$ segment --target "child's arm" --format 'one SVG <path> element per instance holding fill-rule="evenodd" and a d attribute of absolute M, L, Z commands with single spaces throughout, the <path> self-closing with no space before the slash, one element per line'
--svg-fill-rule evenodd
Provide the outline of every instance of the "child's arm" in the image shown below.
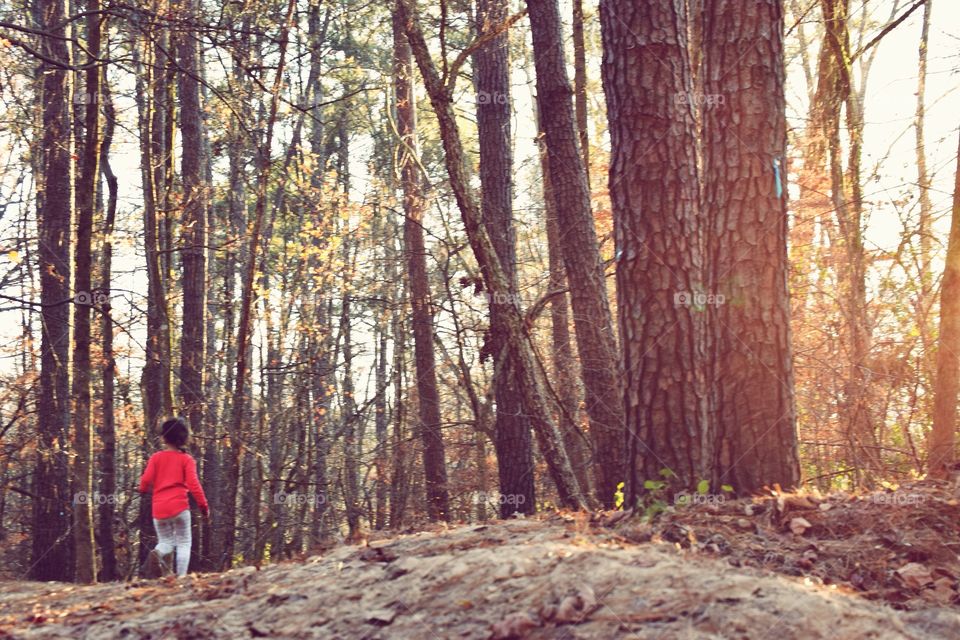
<path fill-rule="evenodd" d="M 156 469 L 155 456 L 151 456 L 140 480 L 139 489 L 139 493 L 146 493 L 154 480 Z"/>
<path fill-rule="evenodd" d="M 196 462 L 192 456 L 186 455 L 186 483 L 189 493 L 193 496 L 204 515 L 209 515 L 209 507 L 202 487 L 199 481 L 196 469 Z"/>

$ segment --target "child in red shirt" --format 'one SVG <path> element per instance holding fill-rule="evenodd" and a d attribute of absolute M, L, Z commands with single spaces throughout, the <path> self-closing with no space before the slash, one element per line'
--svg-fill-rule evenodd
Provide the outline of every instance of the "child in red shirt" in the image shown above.
<path fill-rule="evenodd" d="M 144 493 L 152 486 L 152 513 L 159 542 L 148 559 L 163 564 L 165 556 L 176 550 L 176 573 L 185 577 L 189 563 L 191 546 L 191 516 L 189 508 L 188 493 L 193 496 L 200 508 L 204 518 L 209 517 L 209 507 L 197 475 L 195 459 L 183 450 L 189 437 L 189 429 L 183 418 L 174 418 L 164 422 L 161 428 L 165 449 L 152 455 L 140 480 L 139 492 Z"/>

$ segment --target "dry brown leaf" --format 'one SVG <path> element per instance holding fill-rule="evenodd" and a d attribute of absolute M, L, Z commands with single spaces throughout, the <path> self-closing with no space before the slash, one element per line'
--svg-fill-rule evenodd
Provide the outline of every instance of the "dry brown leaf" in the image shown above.
<path fill-rule="evenodd" d="M 914 589 L 919 589 L 933 582 L 933 578 L 930 570 L 920 563 L 910 562 L 905 565 L 895 572 L 907 586 Z"/>

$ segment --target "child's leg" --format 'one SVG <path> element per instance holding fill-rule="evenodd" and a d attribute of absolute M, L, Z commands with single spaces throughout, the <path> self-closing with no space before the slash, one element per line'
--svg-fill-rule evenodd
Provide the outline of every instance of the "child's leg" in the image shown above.
<path fill-rule="evenodd" d="M 162 520 L 154 519 L 155 530 L 157 531 L 158 542 L 153 552 L 156 556 L 156 560 L 160 565 L 161 576 L 166 571 L 172 570 L 168 563 L 170 555 L 174 549 L 175 543 L 175 532 L 173 519 L 168 518 Z"/>
<path fill-rule="evenodd" d="M 179 576 L 186 576 L 190 560 L 192 539 L 191 530 L 191 514 L 189 508 L 171 519 L 174 528 L 174 532 L 176 552 L 176 571 Z"/>
<path fill-rule="evenodd" d="M 155 549 L 160 555 L 165 556 L 169 554 L 173 551 L 175 542 L 173 520 L 169 518 L 160 520 L 156 519 L 153 520 L 157 534 L 158 542 Z"/>

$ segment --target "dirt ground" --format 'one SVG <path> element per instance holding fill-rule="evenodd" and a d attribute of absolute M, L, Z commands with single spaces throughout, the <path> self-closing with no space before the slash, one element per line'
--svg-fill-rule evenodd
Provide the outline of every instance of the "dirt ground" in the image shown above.
<path fill-rule="evenodd" d="M 495 639 L 726 638 L 763 639 L 960 638 L 960 605 L 958 599 L 960 507 L 948 485 L 927 482 L 864 496 L 772 495 L 745 500 L 697 497 L 662 514 L 652 526 L 623 513 L 562 514 L 417 533 L 370 541 L 368 546 L 344 546 L 302 561 L 191 577 L 85 587 L 56 583 L 0 582 L 0 638 L 180 639 L 193 638 Z"/>

